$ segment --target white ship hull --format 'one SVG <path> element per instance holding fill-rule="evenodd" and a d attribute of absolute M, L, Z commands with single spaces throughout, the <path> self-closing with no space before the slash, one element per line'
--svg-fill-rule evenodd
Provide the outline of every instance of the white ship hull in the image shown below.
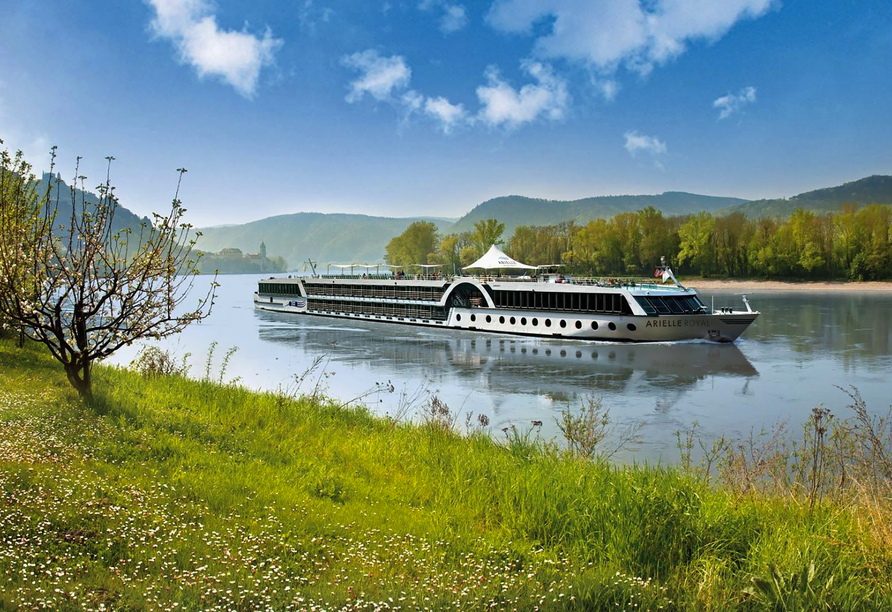
<path fill-rule="evenodd" d="M 456 306 L 448 297 L 455 286 L 481 285 L 476 281 L 461 278 L 454 281 L 381 281 L 353 279 L 313 279 L 306 284 L 300 279 L 289 279 L 284 286 L 285 279 L 270 279 L 268 287 L 295 293 L 287 296 L 259 293 L 254 294 L 254 307 L 267 311 L 351 319 L 526 336 L 624 342 L 658 342 L 692 340 L 706 340 L 718 342 L 734 342 L 759 314 L 750 310 L 738 311 L 702 312 L 683 314 L 646 314 L 636 302 L 636 294 L 664 298 L 670 295 L 695 296 L 690 290 L 676 291 L 660 288 L 633 290 L 626 288 L 597 288 L 579 285 L 547 285 L 543 283 L 486 283 L 486 291 L 529 289 L 543 294 L 558 293 L 566 297 L 575 294 L 593 295 L 593 291 L 610 296 L 622 295 L 626 305 L 623 313 L 568 311 L 495 306 L 485 293 L 479 305 Z M 347 287 L 358 293 L 397 289 L 409 291 L 436 288 L 438 300 L 390 299 L 337 294 L 350 292 Z M 386 311 L 408 308 L 415 308 L 404 313 Z M 568 298 L 566 304 L 577 304 L 579 298 Z M 363 312 L 375 310 L 386 312 Z"/>

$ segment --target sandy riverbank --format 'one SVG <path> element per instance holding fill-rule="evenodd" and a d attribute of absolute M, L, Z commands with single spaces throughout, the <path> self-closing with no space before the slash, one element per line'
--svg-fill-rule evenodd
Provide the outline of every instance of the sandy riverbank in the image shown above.
<path fill-rule="evenodd" d="M 799 282 L 762 280 L 701 279 L 680 279 L 684 285 L 701 290 L 726 291 L 733 292 L 787 291 L 792 292 L 887 292 L 892 293 L 892 282 L 886 281 L 853 282 L 847 281 L 821 281 L 815 282 L 803 281 Z"/>

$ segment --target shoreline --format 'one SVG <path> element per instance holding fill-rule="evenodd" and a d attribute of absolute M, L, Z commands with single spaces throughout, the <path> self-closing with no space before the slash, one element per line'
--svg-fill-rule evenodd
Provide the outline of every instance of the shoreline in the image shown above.
<path fill-rule="evenodd" d="M 759 280 L 709 279 L 681 279 L 684 285 L 699 290 L 715 290 L 736 292 L 741 291 L 806 292 L 865 292 L 892 293 L 892 281 L 793 281 Z"/>

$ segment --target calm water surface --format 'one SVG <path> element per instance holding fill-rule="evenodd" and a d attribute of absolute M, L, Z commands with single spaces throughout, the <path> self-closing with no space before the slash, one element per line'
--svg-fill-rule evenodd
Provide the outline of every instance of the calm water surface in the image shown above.
<path fill-rule="evenodd" d="M 224 376 L 228 380 L 237 376 L 249 387 L 272 390 L 289 385 L 320 356 L 326 375 L 321 382 L 328 394 L 346 401 L 375 388 L 376 383 L 391 382 L 396 391 L 370 394 L 364 402 L 382 415 L 400 411 L 401 397 L 435 394 L 454 410 L 488 415 L 494 435 L 510 423 L 527 430 L 534 420 L 544 421 L 540 436 L 553 439 L 558 433 L 555 419 L 566 407 L 578 408 L 585 397 L 600 396 L 618 425 L 644 422 L 636 459 L 676 461 L 675 432 L 698 421 L 704 438 L 725 434 L 740 437 L 784 419 L 798 427 L 813 406 L 823 403 L 841 416 L 848 416 L 847 398 L 836 386 L 857 386 L 873 411 L 886 411 L 892 403 L 892 293 L 750 293 L 752 307 L 764 313 L 735 344 L 686 343 L 633 345 L 537 339 L 254 311 L 252 297 L 259 276 L 223 276 L 214 312 L 207 320 L 164 342 L 164 347 L 179 355 L 191 353 L 192 375 L 203 376 L 209 346 L 218 341 L 212 374 L 218 376 L 222 356 L 229 347 L 238 347 Z M 740 305 L 740 296 L 715 292 L 715 305 Z M 129 364 L 138 349 L 134 347 L 114 357 L 114 363 Z M 303 390 L 310 391 L 319 377 L 318 373 L 303 383 Z"/>

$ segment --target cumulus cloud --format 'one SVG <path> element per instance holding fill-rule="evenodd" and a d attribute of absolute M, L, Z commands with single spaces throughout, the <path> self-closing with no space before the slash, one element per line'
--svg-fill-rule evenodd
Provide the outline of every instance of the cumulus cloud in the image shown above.
<path fill-rule="evenodd" d="M 207 0 L 146 0 L 156 13 L 150 27 L 156 36 L 170 40 L 174 45 L 182 63 L 191 65 L 200 77 L 216 77 L 232 86 L 243 96 L 250 98 L 255 94 L 261 69 L 273 63 L 275 54 L 282 44 L 282 40 L 274 38 L 269 28 L 260 36 L 243 31 L 225 30 L 220 28 Z"/>
<path fill-rule="evenodd" d="M 444 8 L 444 14 L 440 20 L 441 30 L 445 33 L 450 33 L 458 31 L 467 25 L 468 21 L 465 7 L 461 5 L 447 4 Z"/>
<path fill-rule="evenodd" d="M 442 11 L 440 19 L 440 29 L 445 34 L 449 34 L 460 30 L 465 27 L 468 23 L 467 11 L 464 5 L 454 3 L 443 0 L 423 0 L 418 4 L 419 10 L 430 11 L 435 10 Z"/>
<path fill-rule="evenodd" d="M 476 92 L 482 106 L 477 118 L 489 126 L 504 126 L 514 128 L 542 117 L 555 120 L 564 118 L 569 101 L 566 81 L 555 74 L 549 65 L 533 61 L 525 61 L 522 65 L 523 70 L 537 82 L 527 84 L 517 90 L 504 80 L 495 67 L 488 68 L 486 72 L 487 84 L 477 88 Z"/>
<path fill-rule="evenodd" d="M 453 104 L 443 97 L 427 98 L 424 104 L 424 112 L 429 116 L 437 120 L 444 133 L 449 133 L 454 127 L 467 121 L 467 114 L 462 104 Z"/>
<path fill-rule="evenodd" d="M 739 111 L 745 106 L 755 102 L 756 100 L 756 91 L 755 87 L 749 86 L 740 90 L 738 94 L 728 94 L 715 99 L 712 107 L 720 109 L 719 120 L 724 119 Z"/>
<path fill-rule="evenodd" d="M 625 149 L 634 157 L 639 152 L 644 152 L 654 156 L 665 154 L 667 150 L 665 142 L 661 141 L 656 137 L 642 134 L 637 131 L 629 131 L 624 134 L 625 140 Z"/>
<path fill-rule="evenodd" d="M 534 25 L 545 23 L 548 32 L 536 40 L 534 53 L 541 58 L 562 58 L 587 64 L 608 75 L 622 65 L 643 74 L 683 53 L 691 40 L 719 40 L 738 20 L 759 18 L 770 9 L 774 0 L 497 0 L 487 14 L 487 21 L 497 30 L 515 33 L 532 34 Z"/>
<path fill-rule="evenodd" d="M 554 74 L 550 66 L 541 62 L 527 60 L 521 63 L 522 70 L 534 80 L 516 89 L 502 77 L 497 68 L 491 66 L 485 71 L 486 84 L 477 88 L 476 92 L 481 108 L 473 115 L 460 103 L 452 103 L 444 96 L 427 96 L 410 87 L 412 71 L 403 56 L 383 56 L 374 48 L 344 56 L 341 60 L 341 64 L 360 73 L 350 84 L 346 100 L 351 103 L 360 102 L 367 94 L 376 101 L 389 103 L 403 113 L 405 120 L 415 114 L 435 120 L 444 133 L 449 133 L 458 126 L 468 126 L 480 123 L 492 127 L 504 127 L 512 129 L 539 119 L 558 120 L 564 118 L 570 99 L 566 80 Z M 605 81 L 604 96 L 612 96 L 610 81 Z"/>
<path fill-rule="evenodd" d="M 390 103 L 402 111 L 405 120 L 417 113 L 436 121 L 444 133 L 449 133 L 457 126 L 468 123 L 468 113 L 461 104 L 454 104 L 444 97 L 427 97 L 413 89 L 409 89 L 411 70 L 403 57 L 398 55 L 387 57 L 382 56 L 376 51 L 372 49 L 342 57 L 342 64 L 360 72 L 359 77 L 350 83 L 350 91 L 345 99 L 349 102 L 358 102 L 367 94 L 376 100 Z"/>
<path fill-rule="evenodd" d="M 396 55 L 388 57 L 382 57 L 376 50 L 370 49 L 365 51 L 359 52 L 344 56 L 341 61 L 344 66 L 358 71 L 360 75 L 349 84 L 350 88 L 346 100 L 352 103 L 360 100 L 367 94 L 380 101 L 390 98 L 393 90 L 400 90 L 408 86 L 411 78 L 411 70 L 402 56 Z"/>

